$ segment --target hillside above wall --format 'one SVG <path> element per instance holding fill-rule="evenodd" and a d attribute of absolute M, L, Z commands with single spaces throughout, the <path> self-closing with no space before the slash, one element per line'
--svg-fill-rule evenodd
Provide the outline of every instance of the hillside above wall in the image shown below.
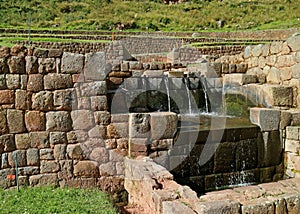
<path fill-rule="evenodd" d="M 278 29 L 295 27 L 299 27 L 300 23 L 299 18 L 299 0 L 293 1 L 287 0 L 281 1 L 277 0 L 257 1 L 226 0 L 222 1 L 216 0 L 196 0 L 182 1 L 146 0 L 142 1 L 132 0 L 123 1 L 119 0 L 74 0 L 66 1 L 52 0 L 48 1 L 36 0 L 27 1 L 17 0 L 2 0 L 0 11 L 2 15 L 0 18 L 0 27 L 11 28 L 20 28 L 27 29 L 30 22 L 31 28 L 48 29 L 91 30 L 122 30 L 157 31 L 200 31 L 207 30 L 230 31 L 243 30 L 272 29 Z M 179 4 L 172 4 L 177 1 Z"/>

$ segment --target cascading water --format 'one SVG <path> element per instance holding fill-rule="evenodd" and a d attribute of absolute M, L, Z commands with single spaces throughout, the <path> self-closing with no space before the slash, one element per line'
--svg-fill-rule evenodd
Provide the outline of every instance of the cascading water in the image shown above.
<path fill-rule="evenodd" d="M 171 101 L 170 94 L 169 85 L 169 81 L 167 76 L 164 76 L 164 81 L 166 89 L 168 102 L 168 112 L 172 111 L 171 110 Z"/>
<path fill-rule="evenodd" d="M 192 113 L 192 109 L 191 100 L 189 86 L 189 80 L 188 78 L 184 78 L 185 87 L 187 95 L 188 101 L 188 114 L 191 115 Z"/>
<path fill-rule="evenodd" d="M 207 113 L 205 114 L 209 113 L 208 97 L 207 94 L 208 93 L 207 90 L 207 83 L 206 78 L 201 78 L 198 80 L 202 83 L 204 95 L 205 101 L 205 112 L 203 113 Z"/>

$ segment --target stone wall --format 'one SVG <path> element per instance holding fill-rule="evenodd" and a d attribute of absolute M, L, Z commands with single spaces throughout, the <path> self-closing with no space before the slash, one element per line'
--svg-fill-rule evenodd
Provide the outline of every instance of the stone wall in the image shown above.
<path fill-rule="evenodd" d="M 282 213 L 296 213 L 300 212 L 299 193 L 300 188 L 299 179 L 292 179 L 253 186 L 240 187 L 229 190 L 225 190 L 207 193 L 198 198 L 196 192 L 192 191 L 189 187 L 180 185 L 173 180 L 173 176 L 163 167 L 158 165 L 149 158 L 145 158 L 137 160 L 126 159 L 125 162 L 126 169 L 125 174 L 125 186 L 129 194 L 129 202 L 140 208 L 138 213 L 144 214 L 149 213 L 161 214 L 178 213 L 197 214 L 208 213 L 232 213 L 239 214 L 254 213 L 258 214 L 273 213 L 277 214 Z"/>
<path fill-rule="evenodd" d="M 113 135 L 109 125 L 111 121 L 118 121 L 120 118 L 115 118 L 108 112 L 106 80 L 105 56 L 103 52 L 93 53 L 84 55 L 68 53 L 55 49 L 48 50 L 36 49 L 26 49 L 21 46 L 15 46 L 10 49 L 1 46 L 0 53 L 0 103 L 1 107 L 0 114 L 0 178 L 0 186 L 5 189 L 16 185 L 15 180 L 10 180 L 9 175 L 14 173 L 18 165 L 19 183 L 23 185 L 50 185 L 80 187 L 98 187 L 106 192 L 118 194 L 121 201 L 124 193 L 123 187 L 124 175 L 123 157 L 127 155 L 128 141 L 126 137 Z"/>

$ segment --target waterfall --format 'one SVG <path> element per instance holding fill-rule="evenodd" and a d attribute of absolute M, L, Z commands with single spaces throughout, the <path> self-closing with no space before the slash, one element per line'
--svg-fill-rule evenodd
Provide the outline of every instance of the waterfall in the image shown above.
<path fill-rule="evenodd" d="M 191 116 L 192 112 L 191 99 L 190 95 L 189 86 L 189 80 L 186 76 L 186 78 L 184 78 L 184 81 L 187 95 L 188 101 L 188 114 L 190 114 Z"/>
<path fill-rule="evenodd" d="M 164 81 L 166 89 L 168 102 L 168 112 L 172 111 L 171 110 L 171 103 L 170 96 L 169 85 L 168 76 L 164 76 Z"/>
<path fill-rule="evenodd" d="M 199 81 L 201 81 L 203 88 L 204 95 L 205 99 L 205 113 L 209 113 L 208 99 L 207 92 L 207 83 L 205 78 L 200 78 Z"/>

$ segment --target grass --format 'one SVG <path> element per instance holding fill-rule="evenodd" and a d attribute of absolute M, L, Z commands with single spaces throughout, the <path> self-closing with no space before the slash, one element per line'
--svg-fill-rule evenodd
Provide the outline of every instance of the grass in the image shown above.
<path fill-rule="evenodd" d="M 71 0 L 67 1 L 55 0 L 44 1 L 42 0 L 1 0 L 0 6 L 0 27 L 5 28 L 19 28 L 27 29 L 28 20 L 30 19 L 30 24 L 32 29 L 53 29 L 76 30 L 118 30 L 121 25 L 124 30 L 133 31 L 203 31 L 207 30 L 230 31 L 240 30 L 275 29 L 283 28 L 300 27 L 300 8 L 299 6 L 300 0 L 267 0 L 263 1 L 247 0 L 188 0 L 182 4 L 172 5 L 165 5 L 162 0 L 85 0 Z M 217 21 L 221 21 L 225 24 L 220 26 Z"/>
<path fill-rule="evenodd" d="M 106 195 L 102 192 L 98 190 L 88 190 L 65 188 L 43 187 L 26 188 L 21 188 L 19 192 L 15 189 L 16 190 L 0 190 L 0 212 L 4 214 L 9 213 L 41 213 L 45 214 L 56 213 L 70 214 L 93 213 L 113 214 L 117 213 L 116 210 Z"/>

